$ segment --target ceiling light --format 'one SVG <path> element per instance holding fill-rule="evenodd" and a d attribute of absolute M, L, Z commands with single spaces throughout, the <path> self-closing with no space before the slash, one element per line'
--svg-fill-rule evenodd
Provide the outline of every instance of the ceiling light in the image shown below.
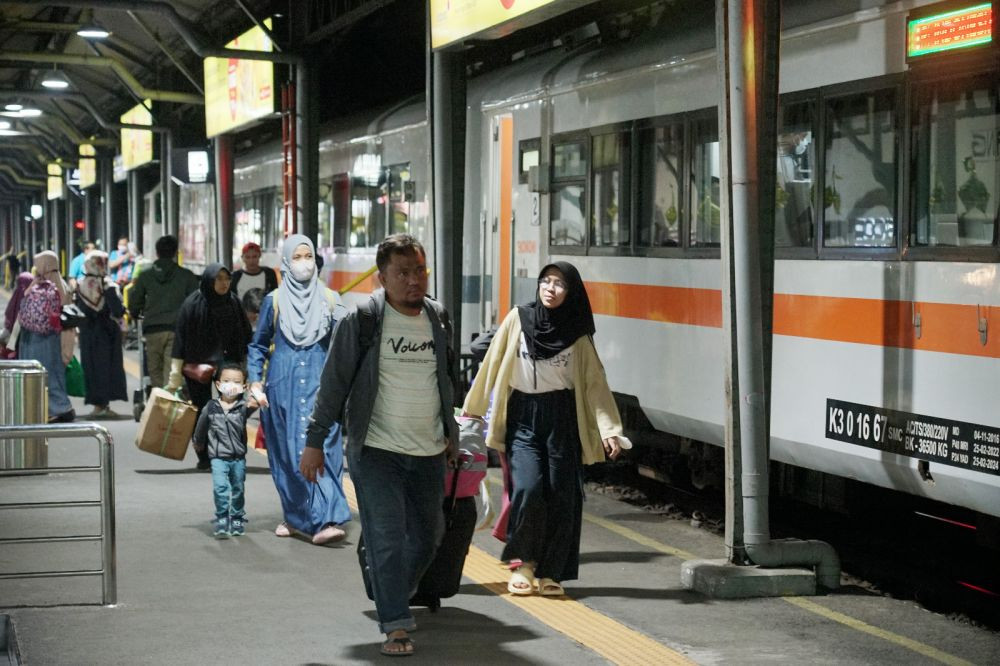
<path fill-rule="evenodd" d="M 5 105 L 5 110 L 10 111 L 20 111 L 24 108 L 22 104 L 16 103 L 10 103 Z"/>
<path fill-rule="evenodd" d="M 10 129 L 11 125 L 12 124 L 8 121 L 0 121 L 0 130 L 5 130 Z"/>
<path fill-rule="evenodd" d="M 42 86 L 49 89 L 64 89 L 69 87 L 69 82 L 63 74 L 57 70 L 53 70 L 44 76 L 41 82 Z"/>
<path fill-rule="evenodd" d="M 39 109 L 29 108 L 23 108 L 16 111 L 4 111 L 0 112 L 0 116 L 12 118 L 29 118 L 41 116 L 43 112 Z"/>
<path fill-rule="evenodd" d="M 111 33 L 95 24 L 83 25 L 76 33 L 78 36 L 89 39 L 104 39 L 110 36 Z"/>

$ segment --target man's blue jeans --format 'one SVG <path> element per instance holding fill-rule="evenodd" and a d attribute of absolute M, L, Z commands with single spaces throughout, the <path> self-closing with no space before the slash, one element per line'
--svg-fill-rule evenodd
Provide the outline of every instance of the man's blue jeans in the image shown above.
<path fill-rule="evenodd" d="M 230 460 L 215 458 L 211 458 L 211 468 L 214 500 L 216 509 L 215 515 L 216 519 L 238 518 L 243 519 L 245 515 L 245 487 L 246 465 L 244 458 Z"/>
<path fill-rule="evenodd" d="M 365 543 L 365 550 L 379 623 L 379 630 L 384 633 L 400 630 L 413 631 L 416 625 L 409 607 L 409 599 L 415 591 L 422 575 L 432 561 L 444 532 L 443 502 L 444 492 L 445 455 L 425 456 L 412 456 L 367 446 L 357 447 L 348 445 L 348 458 L 351 478 L 355 488 Z"/>

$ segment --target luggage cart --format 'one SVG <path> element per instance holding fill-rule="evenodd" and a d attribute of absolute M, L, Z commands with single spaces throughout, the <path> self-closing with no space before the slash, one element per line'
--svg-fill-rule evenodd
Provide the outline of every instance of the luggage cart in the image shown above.
<path fill-rule="evenodd" d="M 145 344 L 143 332 L 143 317 L 140 316 L 135 319 L 137 332 L 137 343 L 140 372 L 140 387 L 133 392 L 133 416 L 135 421 L 139 422 L 145 407 L 146 401 L 152 388 L 147 366 L 145 350 Z"/>

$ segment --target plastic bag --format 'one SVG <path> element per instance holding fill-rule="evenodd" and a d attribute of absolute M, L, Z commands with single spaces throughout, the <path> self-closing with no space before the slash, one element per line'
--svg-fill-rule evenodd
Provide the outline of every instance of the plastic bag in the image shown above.
<path fill-rule="evenodd" d="M 74 356 L 66 367 L 66 388 L 68 396 L 81 397 L 85 397 L 85 381 L 83 369 L 78 359 Z"/>

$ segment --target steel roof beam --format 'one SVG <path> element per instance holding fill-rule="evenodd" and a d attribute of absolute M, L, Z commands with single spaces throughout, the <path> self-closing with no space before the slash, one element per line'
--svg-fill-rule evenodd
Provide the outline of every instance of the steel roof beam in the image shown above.
<path fill-rule="evenodd" d="M 168 2 L 156 1 L 121 0 L 56 0 L 51 4 L 67 7 L 95 8 L 122 11 L 146 11 L 160 14 L 174 27 L 190 48 L 200 57 L 236 58 L 250 60 L 260 60 L 299 66 L 305 62 L 302 56 L 290 53 L 253 51 L 212 47 L 208 45 L 210 41 L 197 26 L 186 19 Z"/>
<path fill-rule="evenodd" d="M 36 65 L 40 63 L 110 67 L 135 94 L 142 98 L 148 98 L 156 101 L 203 105 L 204 97 L 200 95 L 170 91 L 148 89 L 133 76 L 123 64 L 109 57 L 103 56 L 75 55 L 51 53 L 21 52 L 0 52 L 0 61 L 27 62 Z"/>

